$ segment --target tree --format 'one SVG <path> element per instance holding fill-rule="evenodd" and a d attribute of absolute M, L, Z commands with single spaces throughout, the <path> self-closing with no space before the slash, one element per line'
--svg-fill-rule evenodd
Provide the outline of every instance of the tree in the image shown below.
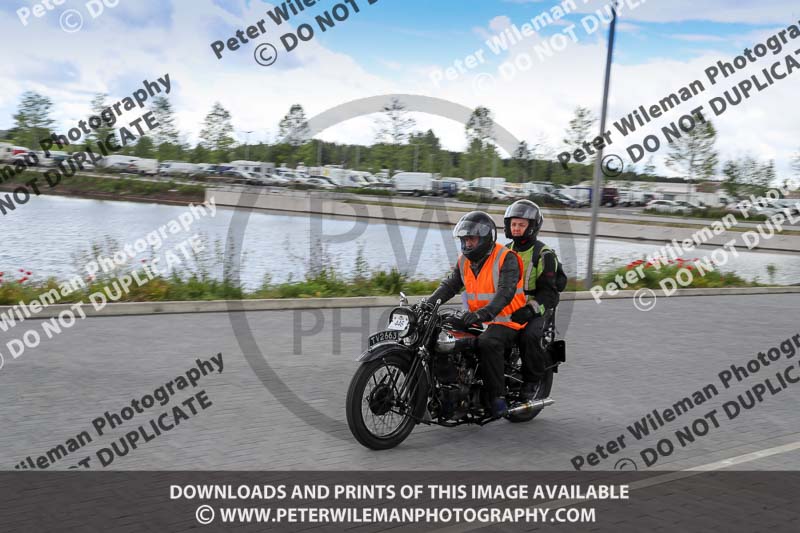
<path fill-rule="evenodd" d="M 491 111 L 485 107 L 479 106 L 472 113 L 465 127 L 468 144 L 472 148 L 474 141 L 479 141 L 482 147 L 494 141 L 494 122 Z"/>
<path fill-rule="evenodd" d="M 14 116 L 16 133 L 15 137 L 16 141 L 28 148 L 38 148 L 40 140 L 51 137 L 53 122 L 50 114 L 53 104 L 50 98 L 28 90 L 22 95 L 18 110 Z"/>
<path fill-rule="evenodd" d="M 133 151 L 133 155 L 137 157 L 148 158 L 153 158 L 154 154 L 154 144 L 152 140 L 149 136 L 143 136 L 137 141 Z"/>
<path fill-rule="evenodd" d="M 691 191 L 691 184 L 699 179 L 706 180 L 713 176 L 718 162 L 718 156 L 714 146 L 716 139 L 716 131 L 711 121 L 697 123 L 695 127 L 670 143 L 665 163 L 668 167 L 681 174 L 687 180 Z"/>
<path fill-rule="evenodd" d="M 397 98 L 393 97 L 389 104 L 385 105 L 381 111 L 385 116 L 379 121 L 379 131 L 377 135 L 379 142 L 383 142 L 396 145 L 403 144 L 408 138 L 411 131 L 416 126 L 416 122 L 412 117 L 408 116 L 408 112 L 404 104 Z"/>
<path fill-rule="evenodd" d="M 643 168 L 643 174 L 647 176 L 651 177 L 655 176 L 655 172 L 656 168 L 653 159 L 652 154 L 648 159 Z"/>
<path fill-rule="evenodd" d="M 159 125 L 154 129 L 152 135 L 154 145 L 160 147 L 163 143 L 168 143 L 177 147 L 181 145 L 179 132 L 175 122 L 174 112 L 171 104 L 167 98 L 163 96 L 159 96 L 154 98 L 152 105 L 152 111 Z"/>
<path fill-rule="evenodd" d="M 726 162 L 723 169 L 723 173 L 726 177 L 723 186 L 727 193 L 733 197 L 737 197 L 747 193 L 759 196 L 763 194 L 773 186 L 776 177 L 774 164 L 773 160 L 763 163 L 751 156 L 748 155 Z"/>
<path fill-rule="evenodd" d="M 575 108 L 573 117 L 570 121 L 568 127 L 565 131 L 565 137 L 562 142 L 571 149 L 580 148 L 584 142 L 590 140 L 592 130 L 597 120 L 590 109 L 579 106 Z"/>
<path fill-rule="evenodd" d="M 518 146 L 513 155 L 513 158 L 516 164 L 519 181 L 522 181 L 523 177 L 526 181 L 530 176 L 531 151 L 528 147 L 527 142 L 521 141 Z"/>
<path fill-rule="evenodd" d="M 279 122 L 279 136 L 282 142 L 287 143 L 293 146 L 298 146 L 304 143 L 310 137 L 310 133 L 306 116 L 303 107 L 297 103 L 291 106 L 288 114 Z"/>
<path fill-rule="evenodd" d="M 101 117 L 101 125 L 92 132 L 88 137 L 96 141 L 100 141 L 105 142 L 112 134 L 116 139 L 116 130 L 115 126 L 117 118 L 113 111 L 106 102 L 108 95 L 104 93 L 96 93 L 90 104 L 93 115 Z"/>
<path fill-rule="evenodd" d="M 209 113 L 205 118 L 203 128 L 200 133 L 200 137 L 202 141 L 203 148 L 212 152 L 212 157 L 215 162 L 221 161 L 226 158 L 226 154 L 235 142 L 232 134 L 234 130 L 231 121 L 231 114 L 218 102 L 216 102 Z"/>

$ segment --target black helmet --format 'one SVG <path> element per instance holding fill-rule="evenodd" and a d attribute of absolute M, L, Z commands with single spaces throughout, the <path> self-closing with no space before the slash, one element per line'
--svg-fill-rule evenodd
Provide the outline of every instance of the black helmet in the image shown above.
<path fill-rule="evenodd" d="M 529 200 L 518 200 L 509 206 L 506 210 L 504 216 L 504 228 L 506 237 L 513 240 L 517 243 L 525 243 L 535 238 L 542 226 L 543 222 L 543 217 L 537 204 Z M 520 237 L 513 237 L 511 231 L 511 219 L 518 218 L 527 219 L 529 223 L 527 231 Z"/>
<path fill-rule="evenodd" d="M 476 262 L 482 259 L 489 254 L 496 242 L 497 236 L 497 231 L 495 222 L 487 213 L 480 211 L 473 211 L 463 216 L 456 225 L 453 231 L 453 237 L 461 239 L 461 251 L 471 262 Z M 463 238 L 469 236 L 476 236 L 480 237 L 479 243 L 476 247 L 467 249 Z"/>

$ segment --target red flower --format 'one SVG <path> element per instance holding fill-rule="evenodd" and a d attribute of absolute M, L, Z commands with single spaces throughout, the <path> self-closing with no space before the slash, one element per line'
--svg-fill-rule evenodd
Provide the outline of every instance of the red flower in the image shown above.
<path fill-rule="evenodd" d="M 28 271 L 25 273 L 29 276 L 33 273 L 29 271 Z"/>
<path fill-rule="evenodd" d="M 24 272 L 24 269 L 19 269 L 19 272 Z"/>
<path fill-rule="evenodd" d="M 4 272 L 0 272 L 0 276 L 1 278 L 4 274 Z"/>

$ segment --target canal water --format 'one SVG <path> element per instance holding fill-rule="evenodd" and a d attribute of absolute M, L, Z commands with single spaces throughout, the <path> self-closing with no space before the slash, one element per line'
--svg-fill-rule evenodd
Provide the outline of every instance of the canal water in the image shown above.
<path fill-rule="evenodd" d="M 239 273 L 242 284 L 249 289 L 258 287 L 267 275 L 273 283 L 302 279 L 310 267 L 324 264 L 345 275 L 354 273 L 357 263 L 369 270 L 397 268 L 415 279 L 438 279 L 445 275 L 455 260 L 457 249 L 449 228 L 378 221 L 361 221 L 349 219 L 322 219 L 318 216 L 254 212 L 245 221 L 228 208 L 218 208 L 214 217 L 208 215 L 193 221 L 188 231 L 169 232 L 170 221 L 177 221 L 189 212 L 188 207 L 47 196 L 41 196 L 0 218 L 3 245 L 0 251 L 0 271 L 5 272 L 5 279 L 23 275 L 19 269 L 32 272 L 30 278 L 39 279 L 51 276 L 62 279 L 85 273 L 85 266 L 99 254 L 109 258 L 127 245 L 135 253 L 126 266 L 133 266 L 156 255 L 163 258 L 166 250 L 173 250 L 182 263 L 174 269 L 185 271 L 203 269 L 216 278 L 221 278 L 227 248 L 230 256 L 243 251 Z M 723 270 L 735 272 L 746 279 L 788 284 L 800 284 L 800 258 L 797 254 L 743 253 L 737 258 L 731 258 Z M 605 270 L 647 256 L 661 247 L 656 245 L 601 239 L 596 246 L 596 270 Z M 558 250 L 569 276 L 585 274 L 588 239 L 580 237 L 555 237 L 544 236 L 543 240 Z M 200 235 L 206 249 L 195 258 L 188 259 L 174 248 L 194 234 Z M 135 243 L 158 231 L 160 227 L 163 244 L 159 250 L 149 249 L 136 254 Z M 231 244 L 235 239 L 228 240 L 228 234 L 242 234 L 240 248 Z M 709 255 L 712 249 L 702 249 L 686 259 Z"/>

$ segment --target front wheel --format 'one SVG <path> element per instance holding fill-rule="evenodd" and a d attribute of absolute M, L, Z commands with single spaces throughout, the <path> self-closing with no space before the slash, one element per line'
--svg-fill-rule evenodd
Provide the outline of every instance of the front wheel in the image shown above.
<path fill-rule="evenodd" d="M 399 396 L 404 384 L 409 379 L 410 363 L 407 357 L 396 354 L 388 354 L 382 358 L 362 364 L 356 372 L 351 381 L 346 400 L 346 413 L 349 428 L 357 441 L 366 447 L 376 450 L 393 448 L 405 440 L 414 428 L 415 422 L 410 415 L 415 407 L 417 394 L 412 389 L 405 399 Z"/>

